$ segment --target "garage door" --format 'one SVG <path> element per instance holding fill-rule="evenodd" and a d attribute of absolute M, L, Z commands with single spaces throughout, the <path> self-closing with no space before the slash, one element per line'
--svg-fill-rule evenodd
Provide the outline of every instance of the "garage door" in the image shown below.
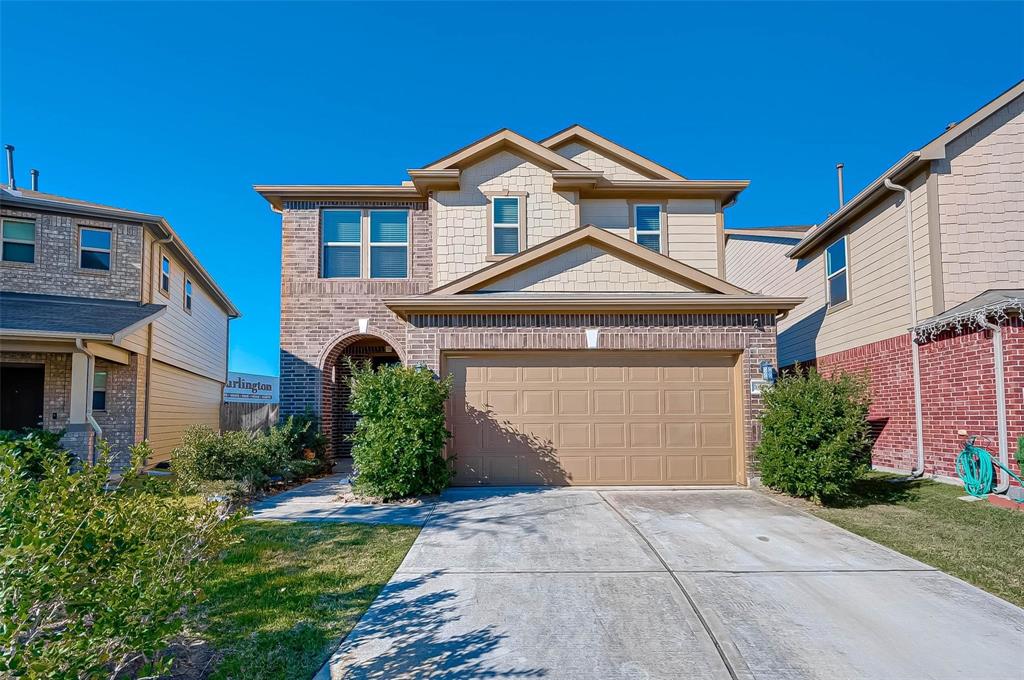
<path fill-rule="evenodd" d="M 454 436 L 451 450 L 455 454 L 456 484 L 564 484 L 635 485 L 734 484 L 737 478 L 738 452 L 734 379 L 735 357 L 705 353 L 581 351 L 447 355 L 446 368 L 455 378 L 449 422 Z"/>

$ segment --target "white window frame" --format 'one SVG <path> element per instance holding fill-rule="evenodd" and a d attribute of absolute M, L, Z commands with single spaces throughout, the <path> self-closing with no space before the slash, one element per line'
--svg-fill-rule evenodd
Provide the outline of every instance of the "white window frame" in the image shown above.
<path fill-rule="evenodd" d="M 404 280 L 409 278 L 411 253 L 410 245 L 411 219 L 410 210 L 402 208 L 369 208 L 364 211 L 364 218 L 366 222 L 367 262 L 367 278 L 374 280 Z M 406 214 L 406 240 L 402 243 L 395 242 L 377 243 L 372 242 L 371 215 L 375 212 L 400 212 Z M 406 247 L 406 275 L 402 277 L 374 277 L 372 273 L 372 251 L 374 247 L 380 248 L 395 247 Z"/>
<path fill-rule="evenodd" d="M 183 308 L 186 313 L 192 314 L 193 308 L 193 301 L 194 297 L 192 292 L 194 287 L 192 280 L 188 276 L 184 277 L 183 290 Z"/>
<path fill-rule="evenodd" d="M 92 392 L 90 395 L 90 410 L 97 410 L 103 412 L 107 412 L 107 405 L 109 372 L 105 370 L 94 370 Z M 96 409 L 93 407 L 96 392 L 103 392 L 104 396 L 104 403 L 102 409 Z M 104 384 L 102 389 L 96 387 L 96 376 L 100 375 L 104 375 Z"/>
<path fill-rule="evenodd" d="M 161 253 L 160 268 L 159 273 L 160 277 L 159 282 L 159 289 L 162 294 L 170 298 L 171 266 L 170 259 L 163 253 Z M 164 270 L 164 263 L 168 264 L 166 272 Z"/>
<path fill-rule="evenodd" d="M 79 225 L 79 238 L 78 267 L 83 270 L 97 272 L 110 272 L 113 268 L 113 241 L 114 237 L 113 230 L 107 228 L 84 225 Z M 105 269 L 100 269 L 82 266 L 82 252 L 89 252 L 106 253 L 108 256 L 108 267 Z M 83 233 L 87 231 L 104 232 L 109 235 L 109 246 L 107 249 L 94 247 L 84 245 Z"/>
<path fill-rule="evenodd" d="M 362 278 L 364 266 L 364 246 L 363 241 L 365 232 L 368 227 L 367 223 L 368 217 L 365 209 L 353 207 L 331 207 L 320 210 L 320 223 L 319 227 L 321 244 L 320 253 L 320 277 L 326 279 L 358 280 Z M 339 212 L 359 212 L 359 230 L 360 236 L 358 241 L 323 241 L 324 221 L 324 213 L 332 211 Z M 324 255 L 324 249 L 332 246 L 355 247 L 359 248 L 359 273 L 354 276 L 326 276 L 326 259 Z"/>
<path fill-rule="evenodd" d="M 824 264 L 827 308 L 832 309 L 848 304 L 851 298 L 849 268 L 849 243 L 847 235 L 843 235 L 826 247 L 823 254 L 825 260 Z M 841 241 L 843 242 L 844 260 L 844 266 L 836 271 L 829 274 L 829 263 L 828 250 Z M 837 303 L 833 303 L 831 296 L 831 280 L 841 274 L 845 274 L 845 299 Z"/>
<path fill-rule="evenodd" d="M 36 263 L 36 258 L 38 231 L 38 224 L 33 220 L 12 218 L 0 220 L 0 260 L 9 263 L 25 266 Z M 3 259 L 3 243 L 12 243 L 26 245 L 31 245 L 33 248 L 31 262 L 24 262 L 16 260 L 9 260 Z M 3 225 L 8 222 L 29 223 L 33 225 L 33 240 L 29 240 L 8 238 L 3 235 Z"/>
<path fill-rule="evenodd" d="M 522 196 L 516 195 L 495 195 L 490 197 L 490 218 L 491 232 L 490 237 L 491 251 L 489 254 L 494 257 L 509 257 L 517 254 L 523 250 L 523 203 Z M 496 205 L 498 200 L 507 200 L 510 199 L 515 199 L 517 207 L 517 220 L 515 224 L 517 250 L 513 253 L 496 253 L 496 232 L 497 228 L 508 229 L 514 225 L 507 223 L 498 223 L 496 220 Z"/>
<path fill-rule="evenodd" d="M 664 230 L 663 217 L 663 205 L 656 203 L 637 203 L 632 205 L 632 230 L 634 242 L 639 243 L 639 236 L 642 232 L 645 235 L 652 235 L 656 234 L 658 237 L 658 250 L 653 252 L 662 252 L 664 244 L 663 235 Z M 641 232 L 638 228 L 638 220 L 637 213 L 639 208 L 645 208 L 648 207 L 655 207 L 658 212 L 658 231 L 645 230 Z"/>

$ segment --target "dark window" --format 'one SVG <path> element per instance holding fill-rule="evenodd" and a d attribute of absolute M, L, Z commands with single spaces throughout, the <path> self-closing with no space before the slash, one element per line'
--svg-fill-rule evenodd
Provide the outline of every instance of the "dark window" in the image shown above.
<path fill-rule="evenodd" d="M 847 258 L 847 240 L 845 236 L 826 248 L 826 266 L 828 306 L 833 307 L 849 300 L 849 288 Z"/>
<path fill-rule="evenodd" d="M 190 313 L 192 312 L 193 299 L 192 286 L 192 282 L 186 277 L 184 287 L 184 300 L 183 302 L 185 310 Z"/>
<path fill-rule="evenodd" d="M 80 231 L 80 268 L 109 271 L 111 263 L 111 231 L 106 229 L 89 228 L 83 227 Z"/>
<path fill-rule="evenodd" d="M 160 288 L 165 294 L 169 294 L 170 288 L 170 264 L 169 260 L 166 256 L 162 256 L 161 261 L 161 271 Z"/>
<path fill-rule="evenodd" d="M 94 374 L 94 382 L 92 396 L 92 409 L 102 411 L 106 409 L 107 381 L 107 372 L 103 371 L 96 371 Z"/>
<path fill-rule="evenodd" d="M 2 260 L 12 262 L 33 263 L 35 250 L 35 232 L 36 226 L 34 222 L 15 220 L 3 220 L 2 227 Z"/>

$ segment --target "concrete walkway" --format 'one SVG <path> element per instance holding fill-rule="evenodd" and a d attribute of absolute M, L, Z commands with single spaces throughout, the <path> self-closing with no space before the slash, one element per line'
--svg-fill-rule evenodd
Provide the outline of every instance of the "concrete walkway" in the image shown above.
<path fill-rule="evenodd" d="M 856 679 L 889 680 L 1011 677 L 1020 670 L 1019 652 L 1024 642 L 1024 610 L 913 560 L 750 491 L 605 491 L 581 489 L 456 489 L 445 493 L 394 577 L 319 674 L 317 678 L 549 678 L 621 680 L 630 679 Z"/>
<path fill-rule="evenodd" d="M 433 507 L 434 503 L 421 503 L 417 505 L 374 505 L 342 503 L 338 496 L 350 492 L 348 473 L 337 473 L 305 484 L 257 502 L 252 505 L 252 519 L 286 521 L 347 522 L 379 524 L 396 524 L 422 526 Z"/>

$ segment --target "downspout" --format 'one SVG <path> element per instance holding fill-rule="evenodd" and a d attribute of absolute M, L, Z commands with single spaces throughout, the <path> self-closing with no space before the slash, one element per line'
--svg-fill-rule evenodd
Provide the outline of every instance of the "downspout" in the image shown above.
<path fill-rule="evenodd" d="M 1007 443 L 1007 421 L 1005 395 L 1005 381 L 1001 327 L 997 324 L 990 323 L 983 314 L 979 314 L 976 319 L 977 323 L 983 328 L 993 332 L 994 365 L 997 415 L 997 427 L 999 450 L 999 461 L 1002 467 L 998 471 L 998 485 L 993 491 L 998 494 L 1006 493 L 1009 487 L 1010 479 L 1005 470 L 1009 467 L 1009 453 Z"/>
<path fill-rule="evenodd" d="M 913 379 L 917 465 L 911 472 L 911 478 L 917 478 L 923 476 L 925 469 L 925 460 L 923 440 L 923 424 L 921 390 L 919 347 L 917 340 L 918 317 L 916 283 L 916 266 L 914 252 L 913 223 L 911 192 L 908 188 L 895 184 L 887 177 L 883 183 L 889 190 L 902 192 L 904 196 L 907 237 L 908 265 L 908 278 L 911 318 L 911 334 Z"/>
<path fill-rule="evenodd" d="M 153 348 L 153 323 L 149 323 L 148 328 L 146 367 L 146 379 L 144 397 L 144 407 L 143 440 L 149 440 L 150 420 L 151 383 Z M 161 245 L 172 243 L 174 236 L 169 234 L 166 238 L 154 241 L 151 245 L 150 266 L 150 287 L 148 303 L 152 303 L 154 299 L 154 286 L 159 284 L 159 277 L 162 271 L 156 261 L 157 248 Z M 152 281 L 154 272 L 158 274 L 157 281 Z"/>
<path fill-rule="evenodd" d="M 94 386 L 95 368 L 95 355 L 86 348 L 85 344 L 81 338 L 75 338 L 75 344 L 77 349 L 88 357 L 87 378 L 86 388 L 87 392 L 85 401 L 86 407 L 86 418 L 95 433 L 97 441 L 102 439 L 103 434 L 102 429 L 94 418 L 92 412 L 92 395 Z M 90 465 L 95 464 L 95 445 L 90 453 Z"/>

